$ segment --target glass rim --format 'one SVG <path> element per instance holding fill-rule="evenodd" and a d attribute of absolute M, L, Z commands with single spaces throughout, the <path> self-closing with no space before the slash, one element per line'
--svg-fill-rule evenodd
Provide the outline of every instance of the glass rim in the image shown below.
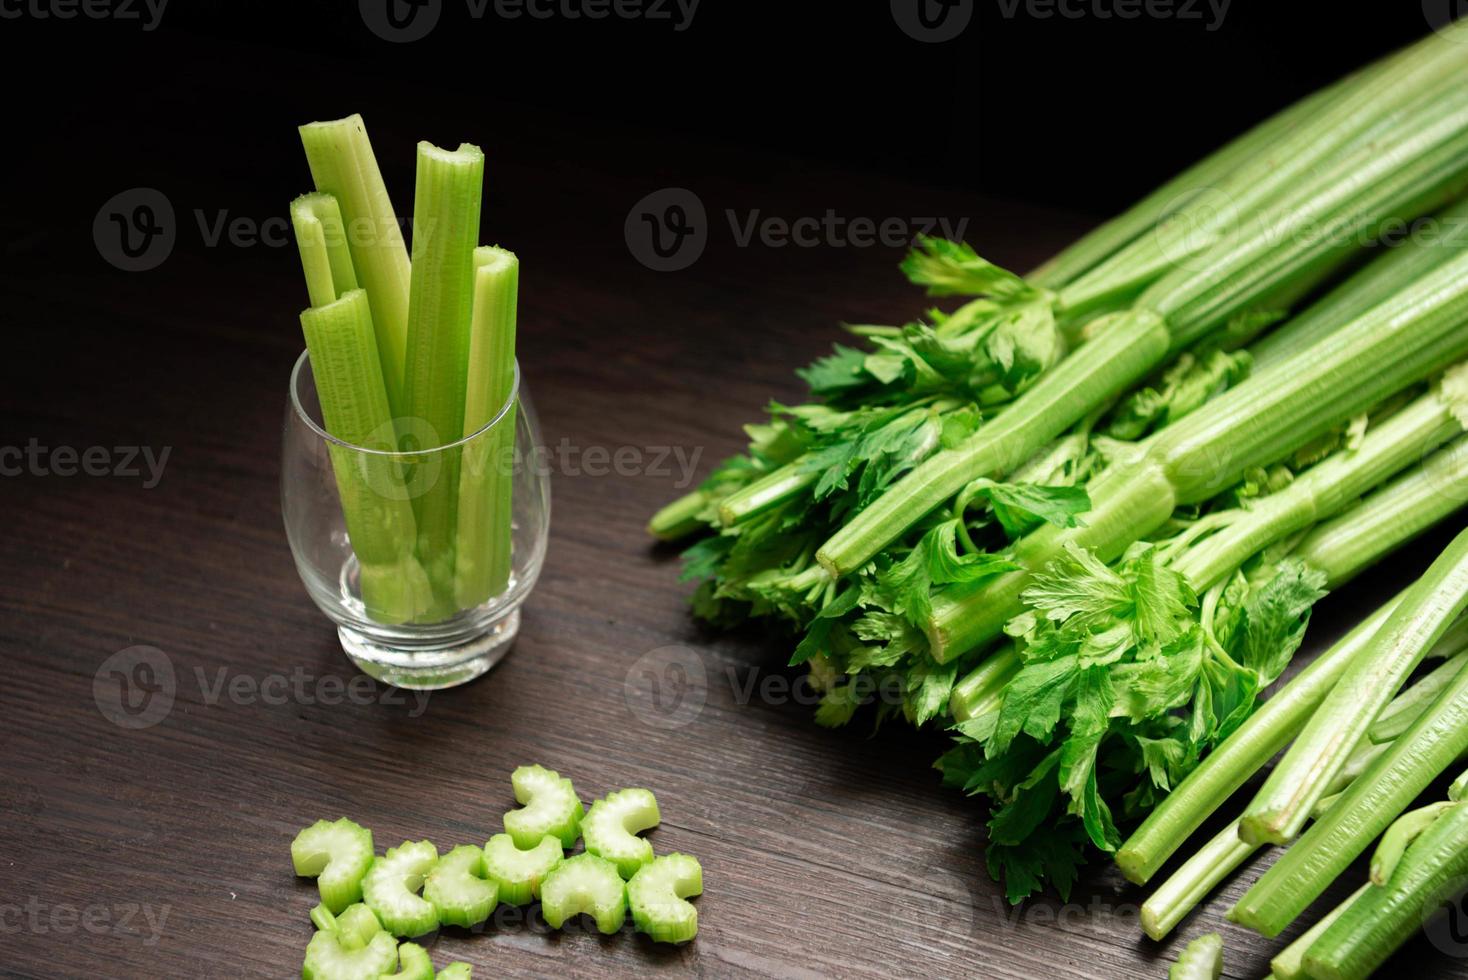
<path fill-rule="evenodd" d="M 513 359 L 513 381 L 505 401 L 491 420 L 481 427 L 453 442 L 430 448 L 410 451 L 395 450 L 391 451 L 359 446 L 334 436 L 305 409 L 299 398 L 299 386 L 302 368 L 310 362 L 309 350 L 305 348 L 297 358 L 290 376 L 290 401 L 294 414 L 316 434 L 328 442 L 362 455 L 409 460 L 417 460 L 429 455 L 462 447 L 495 428 L 509 415 L 518 400 L 521 380 L 521 373 L 518 358 Z"/>

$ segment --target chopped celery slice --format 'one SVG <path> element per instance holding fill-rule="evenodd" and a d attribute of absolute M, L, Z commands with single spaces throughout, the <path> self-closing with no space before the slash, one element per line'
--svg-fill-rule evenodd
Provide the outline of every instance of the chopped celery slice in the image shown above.
<path fill-rule="evenodd" d="M 614 862 L 623 879 L 630 878 L 641 867 L 653 859 L 653 850 L 649 841 L 635 835 L 658 825 L 660 818 L 657 802 L 651 791 L 641 788 L 631 788 L 613 792 L 603 799 L 595 801 L 581 822 L 581 832 L 585 842 L 586 851 Z"/>
<path fill-rule="evenodd" d="M 563 850 L 559 839 L 552 835 L 544 836 L 535 847 L 525 850 L 518 848 L 509 834 L 496 834 L 487 843 L 484 850 L 485 867 L 488 878 L 498 886 L 500 901 L 517 906 L 527 905 L 540 895 L 543 879 L 562 861 Z"/>
<path fill-rule="evenodd" d="M 394 970 L 397 957 L 395 941 L 387 932 L 380 932 L 365 946 L 353 950 L 344 946 L 336 932 L 317 931 L 308 945 L 302 970 L 303 980 L 360 980 L 364 977 L 376 977 Z"/>
<path fill-rule="evenodd" d="M 410 286 L 410 263 L 402 234 L 360 114 L 337 120 L 311 123 L 298 128 L 316 189 L 332 195 L 338 203 L 355 272 L 370 299 L 378 351 L 393 418 L 401 417 Z"/>
<path fill-rule="evenodd" d="M 382 975 L 382 980 L 434 980 L 435 974 L 429 954 L 423 947 L 411 942 L 403 942 L 398 947 L 397 953 L 399 965 L 396 973 Z"/>
<path fill-rule="evenodd" d="M 364 977 L 376 978 L 396 969 L 398 961 L 397 944 L 365 906 L 354 903 L 333 920 L 329 912 L 319 917 L 313 911 L 313 921 L 325 922 L 327 926 L 316 932 L 307 947 L 302 970 L 303 980 L 359 980 Z"/>
<path fill-rule="evenodd" d="M 701 865 L 694 857 L 679 853 L 673 853 L 656 858 L 636 872 L 627 884 L 627 895 L 635 927 L 658 942 L 680 943 L 695 938 L 698 926 L 698 910 L 685 899 L 702 893 Z"/>
<path fill-rule="evenodd" d="M 380 922 L 374 913 L 365 904 L 355 903 L 342 912 L 336 919 L 334 927 L 344 946 L 353 949 L 368 945 L 375 936 L 384 931 Z"/>
<path fill-rule="evenodd" d="M 466 144 L 451 152 L 421 141 L 418 146 L 403 412 L 421 445 L 409 448 L 427 450 L 457 442 L 463 436 L 475 277 L 474 255 L 479 230 L 484 158 L 479 148 Z M 418 558 L 429 574 L 435 605 L 432 618 L 446 618 L 457 610 L 454 582 L 456 530 L 462 450 L 441 453 L 441 470 L 433 485 L 413 501 L 418 520 Z"/>
<path fill-rule="evenodd" d="M 460 845 L 441 858 L 425 880 L 422 896 L 432 904 L 436 912 L 439 923 L 470 927 L 485 921 L 492 912 L 498 902 L 498 886 L 492 881 L 486 880 L 484 854 L 481 848 L 470 845 Z"/>
<path fill-rule="evenodd" d="M 291 855 L 296 875 L 316 878 L 322 901 L 329 911 L 338 914 L 362 897 L 362 881 L 373 862 L 373 843 L 371 831 L 343 818 L 333 822 L 321 820 L 299 832 L 291 844 Z"/>
<path fill-rule="evenodd" d="M 584 811 L 571 780 L 538 765 L 518 767 L 512 774 L 511 781 L 515 797 L 523 807 L 506 813 L 503 818 L 504 828 L 519 849 L 526 850 L 534 847 L 547 835 L 554 835 L 565 849 L 573 848 L 579 835 L 579 827 Z"/>
<path fill-rule="evenodd" d="M 358 286 L 347 245 L 342 217 L 336 199 L 330 194 L 319 192 L 300 196 L 291 203 L 290 212 L 305 275 L 310 302 L 313 307 L 327 305 Z"/>
<path fill-rule="evenodd" d="M 368 617 L 385 624 L 414 620 L 426 609 L 431 598 L 428 580 L 414 553 L 417 535 L 415 516 L 395 457 L 362 453 L 334 444 L 328 446 L 348 533 L 360 567 L 360 590 Z M 331 304 L 304 311 L 300 316 L 326 429 L 332 436 L 352 446 L 388 453 L 396 449 L 394 427 L 373 334 L 367 294 L 353 289 Z"/>
<path fill-rule="evenodd" d="M 1209 933 L 1198 937 L 1189 943 L 1179 958 L 1169 969 L 1168 980 L 1218 980 L 1221 974 L 1223 945 L 1221 936 L 1217 933 Z"/>
<path fill-rule="evenodd" d="M 511 405 L 493 429 L 465 447 L 461 474 L 457 540 L 455 552 L 457 603 L 460 608 L 474 607 L 505 591 L 510 575 L 513 465 L 510 455 L 514 448 L 517 405 Z M 465 436 L 475 433 L 492 423 L 510 396 L 514 385 L 514 361 L 519 264 L 514 252 L 491 246 L 474 250 L 475 273 L 464 427 Z"/>
<path fill-rule="evenodd" d="M 394 935 L 411 938 L 431 931 L 439 924 L 433 904 L 417 893 L 423 886 L 425 878 L 434 868 L 438 860 L 437 850 L 431 842 L 425 841 L 405 842 L 375 861 L 362 884 L 364 901 L 377 916 L 386 930 Z"/>
<path fill-rule="evenodd" d="M 615 864 L 593 854 L 584 853 L 566 859 L 546 877 L 541 890 L 542 911 L 546 921 L 552 928 L 560 928 L 566 920 L 578 914 L 589 914 L 595 919 L 598 930 L 604 934 L 616 933 L 624 923 L 627 909 L 627 888 Z"/>
<path fill-rule="evenodd" d="M 456 962 L 438 972 L 436 980 L 472 980 L 472 965 L 462 962 Z"/>

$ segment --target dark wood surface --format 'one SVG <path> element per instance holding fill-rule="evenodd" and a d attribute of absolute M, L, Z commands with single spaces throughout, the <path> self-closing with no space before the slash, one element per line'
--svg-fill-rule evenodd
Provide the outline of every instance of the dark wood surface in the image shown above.
<path fill-rule="evenodd" d="M 427 836 L 442 848 L 485 840 L 510 805 L 509 770 L 535 760 L 571 776 L 587 800 L 627 784 L 654 788 L 665 815 L 654 846 L 697 854 L 706 870 L 699 939 L 681 950 L 654 946 L 629 933 L 605 939 L 506 917 L 474 937 L 452 930 L 429 940 L 437 963 L 463 957 L 483 976 L 676 974 L 786 976 L 1160 977 L 1185 939 L 1219 928 L 1227 939 L 1227 977 L 1260 976 L 1277 946 L 1223 922 L 1222 912 L 1258 872 L 1250 868 L 1161 945 L 1142 939 L 1135 917 L 1142 894 L 1098 862 L 1065 905 L 1051 897 L 1011 910 L 983 868 L 981 809 L 941 789 L 929 765 L 944 740 L 900 729 L 821 731 L 807 706 L 779 695 L 787 646 L 761 634 L 712 635 L 690 621 L 673 551 L 650 546 L 641 529 L 652 510 L 678 492 L 675 475 L 556 472 L 550 553 L 513 653 L 486 678 L 419 703 L 381 689 L 332 705 L 354 673 L 296 576 L 279 518 L 278 457 L 288 370 L 301 345 L 293 315 L 305 297 L 291 247 L 208 247 L 195 224 L 194 208 L 264 220 L 306 186 L 305 165 L 287 162 L 300 106 L 281 101 L 279 127 L 212 166 L 175 161 L 176 146 L 198 135 L 170 130 L 164 98 L 125 122 L 91 109 L 102 178 L 79 182 L 54 215 L 43 200 L 12 200 L 5 214 L 6 260 L 0 267 L 7 349 L 0 361 L 1 444 L 170 450 L 156 487 L 137 477 L 25 475 L 0 479 L 0 656 L 9 669 L 0 693 L 0 973 L 23 978 L 295 976 L 308 938 L 315 886 L 292 877 L 287 846 L 297 828 L 320 817 L 350 816 L 373 829 L 380 847 Z M 595 123 L 548 127 L 544 119 L 423 123 L 434 138 L 484 141 L 492 162 L 484 238 L 516 248 L 523 257 L 521 357 L 551 446 L 673 448 L 698 456 L 698 475 L 740 445 L 739 428 L 770 398 L 799 394 L 790 370 L 829 345 L 836 321 L 900 321 L 923 302 L 896 274 L 894 248 L 738 248 L 724 213 L 967 218 L 967 236 L 997 261 L 1024 269 L 1073 236 L 1089 220 L 718 148 L 649 140 L 636 156 L 599 157 Z M 127 275 L 104 264 L 90 242 L 91 216 L 111 194 L 139 184 L 163 189 L 180 215 L 179 247 L 157 270 Z M 635 263 L 621 236 L 626 212 L 643 194 L 671 184 L 696 189 L 714 220 L 709 251 L 684 272 L 656 274 Z M 110 722 L 93 689 L 108 657 L 141 644 L 159 649 L 174 672 L 174 703 L 153 726 L 131 731 Z M 705 669 L 702 706 L 681 727 L 627 682 L 676 645 Z M 1420 544 L 1322 605 L 1308 651 L 1420 567 L 1440 536 Z M 400 201 L 410 183 L 410 142 L 426 132 L 388 126 L 373 130 Z M 1426 976 L 1468 976 L 1468 966 L 1415 940 L 1393 965 Z M 303 694 L 276 698 L 272 678 L 301 678 Z M 239 96 L 242 79 L 197 83 L 221 87 Z"/>

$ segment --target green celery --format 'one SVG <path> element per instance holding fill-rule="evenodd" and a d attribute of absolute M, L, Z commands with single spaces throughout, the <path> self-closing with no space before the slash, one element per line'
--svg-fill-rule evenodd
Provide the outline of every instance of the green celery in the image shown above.
<path fill-rule="evenodd" d="M 1294 838 L 1356 741 L 1365 737 L 1377 717 L 1415 667 L 1468 604 L 1468 533 L 1456 540 L 1412 588 L 1372 642 L 1361 650 L 1249 807 L 1240 830 L 1245 839 L 1283 843 Z"/>
<path fill-rule="evenodd" d="M 1349 245 L 1362 228 L 1387 219 L 1416 217 L 1456 195 L 1468 174 L 1468 86 L 1460 86 L 1417 106 L 1399 124 L 1387 145 L 1361 147 L 1297 185 L 1265 215 L 1222 239 L 1190 268 L 1181 267 L 1152 285 L 1129 313 L 1107 318 L 1095 337 L 1043 375 L 1009 407 L 962 446 L 933 455 L 897 482 L 821 546 L 816 557 L 835 578 L 852 572 L 972 480 L 1014 468 L 1072 424 L 1154 369 L 1167 354 L 1190 346 L 1222 328 L 1241 313 L 1282 308 L 1349 257 Z"/>
<path fill-rule="evenodd" d="M 1246 222 L 1289 194 L 1326 161 L 1353 147 L 1375 148 L 1377 141 L 1415 105 L 1465 81 L 1465 66 L 1457 42 L 1441 36 L 1431 36 L 1377 64 L 1307 117 L 1271 141 L 1268 152 L 1250 155 L 1216 181 L 1198 201 L 1187 204 L 1152 235 L 1142 237 L 1060 291 L 1059 305 L 1073 312 L 1092 310 L 1132 294 L 1225 236 L 1237 222 Z"/>
<path fill-rule="evenodd" d="M 472 313 L 475 288 L 475 250 L 478 236 L 485 160 L 479 148 L 466 144 L 451 152 L 420 141 L 415 194 L 412 274 L 404 394 L 406 435 L 416 435 L 416 450 L 431 450 L 457 443 L 464 435 Z M 434 608 L 428 618 L 443 619 L 458 611 L 455 586 L 455 548 L 462 451 L 456 447 L 437 454 L 438 472 L 433 484 L 413 500 L 418 520 L 418 555 L 433 588 Z M 420 465 L 433 465 L 433 457 L 424 457 Z"/>
<path fill-rule="evenodd" d="M 707 527 L 701 515 L 710 503 L 707 493 L 701 489 L 674 500 L 657 511 L 649 521 L 647 528 L 649 534 L 663 541 L 676 541 Z"/>
<path fill-rule="evenodd" d="M 1403 943 L 1418 931 L 1436 906 L 1461 886 L 1468 869 L 1468 804 L 1452 803 L 1420 835 L 1406 851 L 1388 883 L 1361 891 L 1340 916 L 1334 919 L 1307 950 L 1304 957 L 1305 974 L 1325 980 L 1352 980 L 1369 976 Z"/>
<path fill-rule="evenodd" d="M 1169 969 L 1168 980 L 1218 980 L 1221 974 L 1223 945 L 1221 936 L 1217 933 L 1209 933 L 1198 937 L 1188 944 L 1179 958 Z"/>
<path fill-rule="evenodd" d="M 351 544 L 360 567 L 360 592 L 368 616 L 382 624 L 414 621 L 431 605 L 427 575 L 415 556 L 416 522 L 394 451 L 395 433 L 365 291 L 357 289 L 326 305 L 304 311 L 300 317 L 327 432 L 342 443 L 327 444 Z"/>
<path fill-rule="evenodd" d="M 1384 534 L 1403 544 L 1458 509 L 1468 498 L 1468 437 L 1462 437 L 1432 455 L 1420 465 L 1372 493 L 1353 509 L 1312 529 L 1295 552 L 1328 575 L 1334 583 L 1345 583 L 1387 553 L 1377 541 Z"/>
<path fill-rule="evenodd" d="M 1362 886 L 1303 933 L 1270 961 L 1271 974 L 1279 980 L 1308 980 L 1304 971 L 1305 954 L 1314 943 L 1350 906 L 1372 886 L 1368 884 Z"/>
<path fill-rule="evenodd" d="M 1381 708 L 1394 695 L 1404 678 L 1468 604 L 1468 531 L 1456 538 L 1420 580 L 1412 586 L 1372 640 L 1357 653 L 1334 688 L 1249 807 L 1241 824 L 1241 836 L 1254 840 L 1287 840 L 1299 831 L 1312 808 L 1345 760 L 1337 745 L 1356 746 Z M 1468 670 L 1464 670 L 1402 736 L 1392 745 L 1238 902 L 1230 917 L 1265 934 L 1277 935 L 1397 816 L 1414 797 L 1468 747 Z"/>
<path fill-rule="evenodd" d="M 1005 623 L 1024 609 L 1020 597 L 1033 576 L 1071 544 L 1091 549 L 1105 561 L 1112 560 L 1134 541 L 1161 526 L 1178 505 L 1200 502 L 1236 482 L 1248 469 L 1273 462 L 1390 395 L 1468 353 L 1468 335 L 1460 326 L 1468 317 L 1468 255 L 1463 255 L 1403 291 L 1394 301 L 1374 307 L 1332 336 L 1322 349 L 1312 348 L 1224 393 L 1205 408 L 1162 430 L 1140 462 L 1111 469 L 1091 486 L 1092 507 L 1082 528 L 1045 527 L 1015 544 L 1013 555 L 1023 568 L 977 584 L 953 586 L 935 595 L 926 630 L 933 656 L 942 663 L 999 636 Z"/>
<path fill-rule="evenodd" d="M 464 431 L 470 437 L 494 423 L 494 429 L 475 438 L 465 447 L 458 504 L 458 536 L 455 549 L 457 605 L 462 608 L 474 607 L 503 592 L 509 584 L 511 554 L 513 463 L 517 406 L 510 402 L 515 383 L 515 349 L 519 263 L 513 252 L 489 245 L 474 251 L 475 274 Z"/>
<path fill-rule="evenodd" d="M 1143 931 L 1153 940 L 1161 940 L 1221 881 L 1257 850 L 1256 846 L 1241 841 L 1237 834 L 1237 820 L 1226 826 L 1187 861 L 1143 903 L 1140 914 Z"/>
<path fill-rule="evenodd" d="M 309 123 L 298 128 L 316 189 L 332 195 L 338 201 L 355 273 L 367 293 L 392 419 L 404 416 L 403 393 L 411 270 L 401 228 L 397 220 L 361 116 L 356 114 L 338 120 Z"/>
<path fill-rule="evenodd" d="M 1398 245 L 1379 247 L 1381 253 L 1280 328 L 1250 347 L 1255 371 L 1263 370 L 1322 340 L 1358 312 L 1385 301 L 1414 281 L 1461 253 L 1468 245 L 1463 228 L 1468 225 L 1468 198 L 1463 198 L 1433 216 L 1432 220 L 1439 228 L 1438 233 L 1415 233 Z"/>
<path fill-rule="evenodd" d="M 358 286 L 346 240 L 344 227 L 338 203 L 332 195 L 318 192 L 299 197 L 292 202 L 290 212 L 305 275 L 311 307 L 325 306 Z"/>

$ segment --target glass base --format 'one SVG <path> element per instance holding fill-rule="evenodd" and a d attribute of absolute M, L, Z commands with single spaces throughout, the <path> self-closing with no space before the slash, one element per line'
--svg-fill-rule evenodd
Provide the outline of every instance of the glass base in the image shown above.
<path fill-rule="evenodd" d="M 383 639 L 343 626 L 338 631 L 342 648 L 355 665 L 366 674 L 384 683 L 407 690 L 439 690 L 463 684 L 484 674 L 507 654 L 520 628 L 521 616 L 517 607 L 501 618 L 493 621 L 473 638 L 452 645 L 423 647 L 390 644 Z"/>

